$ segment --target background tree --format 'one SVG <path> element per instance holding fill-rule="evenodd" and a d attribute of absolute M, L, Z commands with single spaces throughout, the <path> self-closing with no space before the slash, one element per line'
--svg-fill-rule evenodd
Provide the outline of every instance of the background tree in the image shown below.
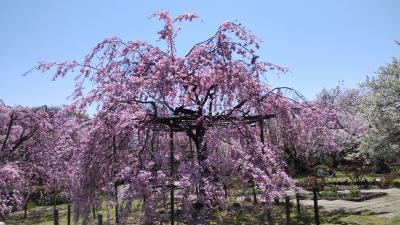
<path fill-rule="evenodd" d="M 37 187 L 46 187 L 46 191 L 53 190 L 55 186 L 60 184 L 62 179 L 68 177 L 68 172 L 64 170 L 69 167 L 68 163 L 70 162 L 66 157 L 72 153 L 68 150 L 80 142 L 70 141 L 67 145 L 65 136 L 74 134 L 71 128 L 74 124 L 79 124 L 77 119 L 72 117 L 68 112 L 56 107 L 24 107 L 18 106 L 12 107 L 1 104 L 0 107 L 0 172 L 3 176 L 0 176 L 0 203 L 0 214 L 4 215 L 14 209 L 20 208 L 21 206 L 29 201 L 31 193 L 36 192 Z"/>
<path fill-rule="evenodd" d="M 17 106 L 15 107 L 0 105 L 0 168 L 3 176 L 0 176 L 0 183 L 2 187 L 0 190 L 0 201 L 5 203 L 0 205 L 0 213 L 3 215 L 13 209 L 20 207 L 22 203 L 26 201 L 34 185 L 40 183 L 45 176 L 44 158 L 46 157 L 46 151 L 43 150 L 47 142 L 44 142 L 46 134 L 51 128 L 49 121 L 51 113 L 47 107 L 30 108 Z"/>
<path fill-rule="evenodd" d="M 328 161 L 332 160 L 332 166 L 337 167 L 340 162 L 346 157 L 353 158 L 359 156 L 358 152 L 358 148 L 361 143 L 361 137 L 365 128 L 365 121 L 361 105 L 362 91 L 356 88 L 352 89 L 348 89 L 339 84 L 336 88 L 330 89 L 324 89 L 317 95 L 316 104 L 317 104 L 323 107 L 334 107 L 338 114 L 336 124 L 337 126 L 331 131 L 335 141 L 340 151 L 334 153 L 330 155 L 326 155 L 322 158 L 324 161 Z"/>
<path fill-rule="evenodd" d="M 378 166 L 378 172 L 382 172 L 388 169 L 386 164 L 389 163 L 398 162 L 400 154 L 399 150 L 400 138 L 400 64 L 398 58 L 393 58 L 392 62 L 389 64 L 380 68 L 374 77 L 368 78 L 362 85 L 363 91 L 364 93 L 362 99 L 362 111 L 367 122 L 368 123 L 366 131 L 362 139 L 362 143 L 360 147 L 360 151 L 375 160 L 375 162 Z"/>

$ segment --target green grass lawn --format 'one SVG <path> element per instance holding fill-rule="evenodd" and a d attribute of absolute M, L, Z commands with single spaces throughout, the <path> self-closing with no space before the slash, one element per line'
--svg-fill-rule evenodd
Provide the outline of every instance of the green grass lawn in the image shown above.
<path fill-rule="evenodd" d="M 326 213 L 328 212 L 323 212 L 322 219 L 322 224 L 330 225 L 331 224 L 354 225 L 399 225 L 400 223 L 400 217 L 384 217 L 380 216 L 368 211 L 365 211 L 360 213 L 352 214 L 341 211 L 335 211 L 337 212 Z"/>
<path fill-rule="evenodd" d="M 49 225 L 53 225 L 53 213 L 52 215 L 53 206 L 37 206 L 35 207 L 30 207 L 28 210 L 28 214 L 26 219 L 24 219 L 24 212 L 22 211 L 18 211 L 11 214 L 7 216 L 4 222 L 8 225 L 9 224 L 27 225 L 34 224 Z M 58 205 L 57 207 L 59 210 L 59 218 L 60 224 L 67 224 L 66 211 L 67 205 Z"/>
<path fill-rule="evenodd" d="M 202 221 L 197 224 L 224 224 L 228 225 L 245 224 L 263 224 L 263 221 L 266 221 L 264 211 L 261 205 L 254 206 L 251 202 L 242 202 L 240 207 L 229 207 L 228 210 L 221 211 L 217 210 L 214 211 L 212 216 L 206 221 Z M 345 211 L 328 212 L 321 210 L 321 224 L 360 225 L 400 225 L 400 217 L 381 217 L 370 212 L 365 212 L 353 214 L 344 212 Z M 53 219 L 52 214 L 53 206 L 38 206 L 28 210 L 28 219 L 23 219 L 23 211 L 16 212 L 6 217 L 6 224 L 31 225 L 31 224 L 46 225 L 53 225 Z M 298 217 L 295 207 L 291 207 L 291 218 L 292 224 L 300 225 L 313 224 L 314 220 L 313 212 L 312 208 L 302 208 L 302 218 Z M 272 216 L 275 224 L 286 224 L 285 209 L 283 205 L 274 205 L 272 212 Z M 132 211 L 129 224 L 138 224 L 137 218 L 141 216 L 141 210 L 136 205 L 136 210 Z M 58 205 L 57 207 L 60 213 L 60 224 L 66 224 L 66 205 Z M 114 210 L 109 210 L 111 225 L 115 221 Z M 107 219 L 107 212 L 103 209 L 104 221 Z M 164 223 L 168 224 L 168 220 L 165 219 Z M 165 218 L 168 218 L 166 214 Z"/>

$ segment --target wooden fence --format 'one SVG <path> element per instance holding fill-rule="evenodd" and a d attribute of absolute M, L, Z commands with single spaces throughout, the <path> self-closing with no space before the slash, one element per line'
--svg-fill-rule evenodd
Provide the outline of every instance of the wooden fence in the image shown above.
<path fill-rule="evenodd" d="M 313 190 L 314 214 L 314 221 L 316 225 L 320 225 L 320 219 L 318 203 L 318 191 L 315 187 Z M 289 196 L 286 196 L 284 200 L 285 209 L 286 225 L 292 225 L 291 214 L 291 210 L 292 204 L 291 204 Z M 301 195 L 298 193 L 295 194 L 296 213 L 298 218 L 302 218 L 307 212 L 302 212 L 301 201 Z M 274 217 L 273 219 L 271 208 L 266 208 L 266 222 L 270 225 L 274 224 Z M 103 225 L 103 216 L 101 213 L 97 213 L 97 218 L 95 210 L 93 210 L 93 219 L 97 220 L 97 225 Z M 53 217 L 54 225 L 59 225 L 59 212 L 57 208 L 54 208 Z M 68 205 L 67 210 L 67 225 L 71 225 L 71 207 L 72 206 Z M 279 199 L 275 199 L 275 204 L 281 204 Z M 170 224 L 174 224 L 175 219 L 174 217 Z M 173 209 L 174 201 L 171 201 L 171 205 Z M 173 212 L 171 212 L 171 215 L 174 215 Z"/>

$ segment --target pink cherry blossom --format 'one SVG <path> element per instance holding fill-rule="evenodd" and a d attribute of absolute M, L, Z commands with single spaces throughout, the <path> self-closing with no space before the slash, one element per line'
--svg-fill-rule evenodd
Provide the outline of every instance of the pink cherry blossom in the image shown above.
<path fill-rule="evenodd" d="M 160 210 L 172 187 L 180 191 L 177 197 L 184 207 L 182 219 L 189 223 L 193 220 L 193 209 L 199 210 L 197 217 L 206 216 L 215 205 L 225 206 L 224 189 L 234 182 L 246 187 L 251 183 L 261 191 L 263 199 L 270 204 L 274 198 L 285 196 L 285 190 L 296 188 L 291 178 L 287 175 L 283 156 L 284 150 L 292 146 L 298 155 L 306 158 L 313 155 L 339 151 L 332 135 L 332 130 L 337 124 L 338 112 L 334 107 L 324 106 L 303 100 L 300 95 L 290 96 L 284 93 L 294 91 L 289 88 L 273 88 L 263 82 L 269 70 L 286 72 L 287 68 L 270 63 L 260 61 L 256 52 L 260 45 L 260 40 L 241 24 L 236 22 L 223 22 L 213 36 L 202 42 L 195 44 L 187 54 L 177 55 L 175 40 L 179 30 L 175 23 L 196 19 L 196 14 L 184 14 L 172 19 L 167 11 L 158 11 L 152 15 L 165 23 L 159 34 L 160 40 L 165 41 L 165 48 L 140 41 L 123 41 L 118 38 L 109 38 L 98 44 L 85 58 L 83 62 L 40 63 L 37 68 L 44 71 L 55 69 L 55 78 L 64 76 L 73 70 L 78 71 L 73 103 L 67 108 L 81 115 L 92 104 L 98 105 L 98 109 L 92 119 L 83 122 L 63 121 L 66 128 L 57 133 L 58 140 L 52 143 L 58 154 L 54 155 L 53 179 L 69 188 L 76 213 L 87 220 L 91 206 L 99 206 L 105 194 L 115 201 L 120 223 L 124 222 L 135 199 L 142 199 L 144 215 L 143 222 L 147 224 L 160 220 Z M 68 171 L 68 177 L 61 174 L 60 169 Z M 122 194 L 116 190 L 124 186 Z M 83 91 L 85 85 L 92 88 Z"/>

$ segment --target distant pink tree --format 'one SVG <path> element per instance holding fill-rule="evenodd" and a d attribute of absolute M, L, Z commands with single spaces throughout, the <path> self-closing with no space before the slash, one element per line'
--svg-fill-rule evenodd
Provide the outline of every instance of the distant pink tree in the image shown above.
<path fill-rule="evenodd" d="M 294 181 L 286 174 L 282 151 L 289 144 L 294 145 L 299 154 L 306 156 L 318 151 L 322 154 L 338 150 L 331 136 L 330 127 L 335 126 L 337 114 L 333 107 L 320 107 L 312 103 L 288 98 L 283 91 L 292 89 L 284 88 L 272 89 L 262 81 L 269 70 L 287 72 L 286 68 L 260 61 L 256 53 L 260 41 L 241 24 L 234 22 L 224 22 L 210 38 L 193 46 L 187 54 L 181 56 L 177 54 L 175 41 L 180 29 L 176 23 L 195 20 L 197 15 L 188 13 L 172 19 L 166 11 L 159 11 L 152 15 L 165 23 L 163 29 L 158 32 L 160 40 L 165 42 L 165 47 L 159 47 L 143 41 L 133 41 L 125 42 L 118 38 L 106 39 L 97 45 L 85 58 L 83 62 L 40 63 L 37 68 L 44 71 L 56 68 L 55 78 L 64 76 L 74 70 L 78 70 L 72 108 L 83 113 L 91 104 L 99 107 L 93 118 L 86 123 L 87 134 L 79 143 L 79 152 L 72 164 L 73 196 L 77 213 L 87 219 L 92 205 L 100 206 L 101 196 L 107 193 L 114 196 L 121 224 L 135 199 L 143 199 L 144 223 L 160 220 L 160 209 L 165 203 L 165 196 L 170 193 L 173 197 L 173 189 L 180 189 L 182 212 L 179 216 L 181 220 L 188 222 L 200 215 L 207 215 L 209 209 L 217 205 L 223 206 L 225 202 L 223 187 L 232 179 L 246 187 L 250 184 L 261 191 L 263 197 L 269 204 L 276 197 L 285 196 L 285 190 L 295 188 Z M 118 188 L 121 184 L 125 187 L 118 198 Z M 84 90 L 86 79 L 92 88 Z"/>
<path fill-rule="evenodd" d="M 46 140 L 48 144 L 46 146 L 47 157 L 43 161 L 44 166 L 46 169 L 46 179 L 44 179 L 43 184 L 45 188 L 45 196 L 65 194 L 65 197 L 71 197 L 72 182 L 74 174 L 73 166 L 78 159 L 82 143 L 87 134 L 85 124 L 87 120 L 86 116 L 72 112 L 67 109 L 60 109 L 53 117 L 52 121 L 51 121 L 53 129 L 49 132 Z M 50 201 L 54 201 L 56 199 L 49 199 Z"/>
<path fill-rule="evenodd" d="M 69 161 L 59 158 L 68 154 L 67 144 L 60 150 L 63 135 L 72 135 L 72 131 L 67 124 L 75 123 L 67 113 L 59 108 L 43 106 L 44 107 L 29 107 L 15 106 L 13 107 L 0 104 L 0 214 L 3 216 L 11 211 L 20 207 L 29 200 L 30 194 L 34 191 L 36 186 L 43 186 L 53 190 L 55 185 L 61 182 L 55 182 L 55 176 L 58 180 L 67 176 L 61 174 L 67 174 L 63 169 L 67 167 Z"/>
<path fill-rule="evenodd" d="M 362 91 L 359 89 L 347 89 L 341 86 L 338 86 L 332 89 L 323 89 L 317 96 L 315 103 L 321 107 L 334 107 L 337 114 L 336 129 L 332 130 L 332 137 L 340 150 L 340 154 L 326 155 L 332 157 L 334 166 L 337 166 L 344 157 L 353 158 L 353 159 L 358 158 L 358 149 L 362 141 L 362 137 L 366 129 L 366 122 L 361 103 L 362 99 Z"/>
<path fill-rule="evenodd" d="M 0 214 L 4 214 L 9 213 L 12 209 L 20 207 L 25 200 L 33 185 L 38 183 L 45 174 L 44 159 L 46 152 L 42 149 L 45 133 L 51 129 L 49 122 L 49 114 L 46 107 L 32 108 L 18 106 L 14 107 L 6 106 L 0 103 L 0 188 Z"/>

